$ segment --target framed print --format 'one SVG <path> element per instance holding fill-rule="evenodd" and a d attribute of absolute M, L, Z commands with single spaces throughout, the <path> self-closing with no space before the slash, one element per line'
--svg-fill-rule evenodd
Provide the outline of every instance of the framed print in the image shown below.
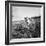
<path fill-rule="evenodd" d="M 43 2 L 31 2 L 17 1 L 5 1 L 5 44 L 9 45 L 10 44 L 17 44 L 30 43 L 40 43 L 45 42 L 45 3 Z"/>

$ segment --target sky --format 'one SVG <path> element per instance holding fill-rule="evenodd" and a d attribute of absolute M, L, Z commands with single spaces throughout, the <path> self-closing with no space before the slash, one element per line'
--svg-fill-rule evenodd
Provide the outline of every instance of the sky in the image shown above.
<path fill-rule="evenodd" d="M 16 6 L 12 6 L 12 14 L 13 18 L 12 16 L 12 21 L 19 20 L 24 20 L 24 17 L 31 17 L 29 18 L 33 17 L 41 15 L 40 14 L 40 8 L 36 7 L 24 7 Z"/>

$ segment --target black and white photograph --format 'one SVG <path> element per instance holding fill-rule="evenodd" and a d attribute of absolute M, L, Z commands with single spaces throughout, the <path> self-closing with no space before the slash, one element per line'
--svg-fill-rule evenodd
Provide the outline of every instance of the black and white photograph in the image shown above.
<path fill-rule="evenodd" d="M 6 3 L 6 26 L 7 28 L 6 35 L 7 33 L 6 37 L 7 35 L 6 40 L 7 41 L 9 42 L 6 42 L 10 44 L 11 43 L 29 43 L 27 42 L 32 43 L 33 43 L 37 42 L 35 43 L 40 42 L 44 42 L 45 38 L 44 36 L 45 34 L 44 35 L 45 30 L 43 29 L 45 28 L 44 25 L 45 27 L 44 21 L 45 23 L 44 19 L 45 21 L 44 17 L 45 17 L 44 11 L 45 12 L 44 10 L 46 9 L 44 9 L 45 5 L 44 7 L 45 3 L 40 3 L 36 2 L 32 3 L 34 2 L 26 2 L 28 3 L 24 2 L 26 3 L 20 1 L 20 2 L 17 1 L 13 2 L 15 1 L 11 2 L 13 1 L 10 2 L 6 1 L 5 5 Z"/>

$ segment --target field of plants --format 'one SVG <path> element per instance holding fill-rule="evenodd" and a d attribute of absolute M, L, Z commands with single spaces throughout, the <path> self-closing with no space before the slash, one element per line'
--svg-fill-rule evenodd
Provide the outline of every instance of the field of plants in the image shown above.
<path fill-rule="evenodd" d="M 15 22 L 17 21 L 13 22 L 12 27 L 12 33 L 11 34 L 13 39 L 16 38 L 14 39 L 19 38 L 36 38 L 40 37 L 40 28 L 41 30 L 40 23 L 40 16 L 36 17 L 29 18 L 25 17 L 24 20 L 22 20 Z"/>

